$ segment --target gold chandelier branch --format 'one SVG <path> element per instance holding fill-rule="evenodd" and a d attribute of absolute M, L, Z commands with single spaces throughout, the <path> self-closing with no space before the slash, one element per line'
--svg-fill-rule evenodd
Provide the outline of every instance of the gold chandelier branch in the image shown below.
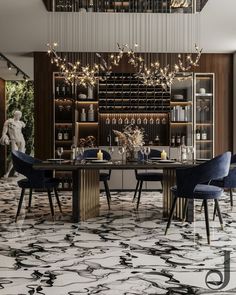
<path fill-rule="evenodd" d="M 97 58 L 99 59 L 99 63 L 95 63 L 92 65 L 87 64 L 84 67 L 79 60 L 74 63 L 67 61 L 66 57 L 62 58 L 56 53 L 57 43 L 53 43 L 53 45 L 48 44 L 48 53 L 51 59 L 51 62 L 56 65 L 67 83 L 76 84 L 84 86 L 89 86 L 93 87 L 97 82 L 99 80 L 105 80 L 112 72 L 113 68 L 118 66 L 125 53 L 128 55 L 128 63 L 138 70 L 135 75 L 144 84 L 150 86 L 161 86 L 166 92 L 172 84 L 176 75 L 180 72 L 185 72 L 190 71 L 193 67 L 197 67 L 202 53 L 202 49 L 195 45 L 195 53 L 196 57 L 194 59 L 192 53 L 186 55 L 178 54 L 177 62 L 174 64 L 173 68 L 168 64 L 162 67 L 160 61 L 151 62 L 150 67 L 145 63 L 145 61 L 143 57 L 135 52 L 139 44 L 134 44 L 134 49 L 130 48 L 128 44 L 117 44 L 119 52 L 111 54 L 107 62 L 100 53 L 96 53 Z"/>

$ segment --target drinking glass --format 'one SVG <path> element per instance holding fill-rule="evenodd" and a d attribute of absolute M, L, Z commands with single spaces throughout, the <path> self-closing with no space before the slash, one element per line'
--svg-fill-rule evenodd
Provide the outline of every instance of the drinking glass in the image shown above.
<path fill-rule="evenodd" d="M 80 147 L 77 149 L 77 153 L 76 158 L 82 161 L 84 156 L 84 147 Z"/>
<path fill-rule="evenodd" d="M 125 147 L 123 146 L 119 146 L 118 148 L 118 152 L 122 157 L 122 161 L 123 163 L 123 159 L 125 151 Z"/>
<path fill-rule="evenodd" d="M 148 146 L 146 147 L 145 148 L 144 153 L 146 156 L 146 160 L 148 163 L 148 157 L 151 152 L 151 148 Z"/>
<path fill-rule="evenodd" d="M 144 160 L 145 148 L 143 145 L 141 148 L 140 146 L 140 152 L 142 156 L 142 162 L 144 162 L 145 158 Z"/>
<path fill-rule="evenodd" d="M 60 162 L 61 164 L 61 159 L 63 152 L 63 147 L 58 147 L 57 149 L 57 153 L 60 158 Z"/>
<path fill-rule="evenodd" d="M 113 146 L 109 146 L 108 148 L 108 152 L 109 152 L 111 159 L 112 157 L 112 155 L 114 151 L 114 147 Z"/>

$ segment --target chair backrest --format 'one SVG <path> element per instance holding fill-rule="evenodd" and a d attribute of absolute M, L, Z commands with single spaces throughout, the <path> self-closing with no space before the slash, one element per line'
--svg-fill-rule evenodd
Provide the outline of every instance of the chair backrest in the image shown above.
<path fill-rule="evenodd" d="M 98 154 L 99 149 L 86 149 L 84 152 L 84 158 L 96 158 L 97 156 L 97 152 Z M 106 151 L 104 150 L 100 150 L 102 151 L 104 160 L 108 160 L 108 162 L 111 158 L 110 154 Z"/>
<path fill-rule="evenodd" d="M 236 154 L 233 154 L 231 157 L 231 164 L 232 164 L 236 163 Z"/>
<path fill-rule="evenodd" d="M 188 168 L 181 168 L 176 170 L 177 194 L 179 196 L 183 197 L 188 196 L 186 197 L 191 197 L 197 184 L 205 183 L 209 183 L 213 179 L 217 179 L 222 178 L 228 175 L 230 166 L 231 156 L 231 152 L 227 152 L 214 158 L 200 165 L 194 167 Z"/>
<path fill-rule="evenodd" d="M 31 183 L 33 186 L 34 184 L 38 187 L 40 187 L 43 182 L 45 178 L 44 173 L 45 175 L 45 171 L 34 170 L 33 165 L 40 162 L 42 162 L 41 161 L 30 156 L 22 152 L 18 151 L 12 151 L 12 156 L 13 166 L 15 170 L 15 171 L 25 176 Z"/>
<path fill-rule="evenodd" d="M 161 157 L 161 151 L 155 149 L 151 149 L 151 151 L 148 157 L 150 158 L 154 157 L 159 158 Z M 138 158 L 139 162 L 141 160 L 143 160 L 143 156 L 139 150 L 138 154 Z"/>

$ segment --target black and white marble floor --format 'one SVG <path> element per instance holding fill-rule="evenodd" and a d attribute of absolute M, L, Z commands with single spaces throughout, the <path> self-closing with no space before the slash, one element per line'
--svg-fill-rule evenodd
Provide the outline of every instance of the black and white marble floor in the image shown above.
<path fill-rule="evenodd" d="M 196 221 L 192 224 L 174 222 L 167 236 L 164 236 L 166 221 L 162 219 L 161 203 L 163 198 L 159 192 L 143 193 L 139 213 L 134 210 L 135 206 L 132 202 L 132 193 L 112 193 L 112 210 L 108 212 L 105 198 L 101 197 L 100 217 L 76 224 L 69 223 L 71 204 L 70 194 L 60 194 L 63 205 L 63 216 L 56 207 L 57 221 L 52 222 L 46 194 L 36 194 L 33 199 L 31 212 L 27 214 L 23 207 L 19 221 L 15 225 L 14 220 L 19 193 L 14 179 L 10 181 L 0 180 L 0 295 L 43 294 L 51 295 L 98 294 L 106 295 L 163 294 L 236 294 L 236 220 L 236 210 L 231 210 L 227 193 L 220 202 L 226 227 L 222 231 L 217 220 L 211 223 L 212 242 L 211 247 L 207 245 L 203 212 L 199 213 L 200 203 L 196 204 Z M 230 251 L 230 273 L 224 274 L 224 251 Z M 222 279 L 229 282 L 222 291 L 215 291 L 222 285 L 219 281 L 219 270 L 222 274 Z M 218 273 L 212 273 L 207 279 L 208 285 L 205 281 L 208 271 L 218 269 Z"/>

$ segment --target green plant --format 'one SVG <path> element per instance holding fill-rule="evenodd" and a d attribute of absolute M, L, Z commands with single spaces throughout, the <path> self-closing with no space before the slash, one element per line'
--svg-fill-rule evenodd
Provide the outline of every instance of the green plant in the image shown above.
<path fill-rule="evenodd" d="M 7 114 L 7 118 L 12 118 L 15 110 L 20 110 L 22 113 L 22 118 L 21 120 L 25 122 L 27 126 L 23 130 L 24 137 L 26 142 L 26 154 L 34 154 L 34 86 L 32 81 L 27 82 L 23 81 L 6 81 L 6 92 Z"/>

